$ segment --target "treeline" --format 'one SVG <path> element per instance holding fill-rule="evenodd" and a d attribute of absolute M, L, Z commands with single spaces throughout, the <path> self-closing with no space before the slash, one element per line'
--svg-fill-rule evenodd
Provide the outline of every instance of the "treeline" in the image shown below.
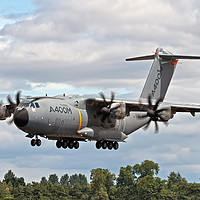
<path fill-rule="evenodd" d="M 167 178 L 167 180 L 157 177 L 159 170 L 159 165 L 153 161 L 145 160 L 143 163 L 132 166 L 121 167 L 118 177 L 107 169 L 98 168 L 91 170 L 90 179 L 90 183 L 88 183 L 86 176 L 83 174 L 75 174 L 70 176 L 66 173 L 59 179 L 56 174 L 51 174 L 48 178 L 44 177 L 41 178 L 40 182 L 34 182 L 26 184 L 23 177 L 18 178 L 10 169 L 5 175 L 4 178 L 0 183 L 0 199 L 6 200 L 10 199 L 23 200 L 54 200 L 58 199 L 65 200 L 108 200 L 152 200 L 156 199 L 169 200 L 187 200 L 200 200 L 200 183 L 188 183 L 186 179 L 181 177 L 180 173 L 171 172 Z"/>

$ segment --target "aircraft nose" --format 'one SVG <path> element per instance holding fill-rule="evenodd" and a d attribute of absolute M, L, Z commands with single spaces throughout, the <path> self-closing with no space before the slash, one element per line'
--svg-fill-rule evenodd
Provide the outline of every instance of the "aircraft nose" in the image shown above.
<path fill-rule="evenodd" d="M 27 125 L 29 120 L 28 111 L 25 109 L 21 109 L 23 110 L 16 110 L 14 114 L 14 122 L 17 127 L 23 127 Z"/>

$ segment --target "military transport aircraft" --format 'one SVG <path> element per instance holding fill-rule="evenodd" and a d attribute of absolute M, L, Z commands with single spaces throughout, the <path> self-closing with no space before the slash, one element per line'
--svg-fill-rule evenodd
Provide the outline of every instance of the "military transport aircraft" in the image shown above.
<path fill-rule="evenodd" d="M 8 103 L 0 102 L 0 120 L 4 120 L 12 116 L 10 123 L 14 122 L 19 129 L 28 134 L 25 136 L 31 138 L 31 146 L 41 146 L 40 136 L 51 140 L 56 140 L 56 148 L 70 148 L 79 149 L 79 141 L 96 141 L 96 149 L 118 149 L 120 142 L 124 142 L 128 135 L 142 127 L 146 130 L 152 121 L 155 123 L 155 132 L 158 132 L 158 122 L 163 122 L 167 124 L 169 120 L 173 118 L 176 112 L 190 112 L 194 117 L 196 112 L 200 112 L 200 106 L 188 105 L 178 105 L 163 102 L 166 93 L 175 69 L 179 59 L 200 59 L 200 56 L 193 56 L 175 55 L 161 48 L 157 48 L 155 54 L 126 59 L 126 61 L 148 60 L 153 59 L 154 61 L 148 76 L 140 97 L 138 101 L 118 100 L 114 98 L 115 96 L 112 91 L 110 99 L 105 98 L 104 94 L 94 95 L 60 95 L 53 97 L 44 96 L 20 98 L 20 93 L 18 90 L 16 97 L 16 103 L 13 102 L 10 96 L 7 97 Z"/>

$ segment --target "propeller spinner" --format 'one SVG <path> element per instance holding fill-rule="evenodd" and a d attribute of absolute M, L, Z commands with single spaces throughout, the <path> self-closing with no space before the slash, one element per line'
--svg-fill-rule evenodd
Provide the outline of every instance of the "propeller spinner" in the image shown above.
<path fill-rule="evenodd" d="M 101 115 L 100 121 L 102 126 L 103 125 L 104 125 L 107 119 L 108 124 L 112 127 L 114 127 L 114 126 L 111 119 L 111 115 L 112 111 L 120 107 L 120 105 L 119 104 L 115 106 L 112 106 L 114 98 L 115 98 L 115 93 L 113 92 L 111 92 L 111 97 L 110 101 L 107 102 L 104 94 L 102 92 L 100 93 L 99 94 L 103 100 L 104 107 L 101 108 L 100 112 L 97 113 L 97 115 Z"/>
<path fill-rule="evenodd" d="M 7 99 L 9 103 L 10 104 L 6 106 L 7 111 L 10 117 L 12 113 L 13 114 L 17 106 L 19 105 L 20 101 L 20 97 L 21 91 L 18 91 L 16 95 L 16 102 L 15 104 L 10 96 L 9 94 L 7 97 Z M 9 121 L 8 122 L 9 125 L 13 123 L 13 118 Z"/>
<path fill-rule="evenodd" d="M 156 102 L 154 106 L 152 103 L 152 97 L 150 94 L 148 97 L 148 105 L 147 110 L 146 108 L 147 113 L 143 115 L 138 115 L 137 117 L 140 119 L 144 119 L 148 117 L 150 118 L 146 125 L 144 126 L 144 130 L 146 130 L 149 126 L 152 120 L 153 121 L 155 122 L 155 133 L 158 133 L 159 131 L 158 123 L 156 122 L 160 121 L 164 122 L 166 125 L 166 120 L 162 117 L 161 112 L 166 111 L 169 109 L 165 108 L 158 109 L 159 104 L 163 101 L 163 98 L 160 97 Z"/>

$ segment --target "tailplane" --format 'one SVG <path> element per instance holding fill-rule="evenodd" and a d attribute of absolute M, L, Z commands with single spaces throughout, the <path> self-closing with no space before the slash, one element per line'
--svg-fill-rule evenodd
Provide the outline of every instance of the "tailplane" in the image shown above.
<path fill-rule="evenodd" d="M 145 98 L 146 99 L 150 95 L 151 95 L 153 99 L 157 99 L 162 98 L 163 100 L 165 96 L 171 80 L 178 62 L 178 59 L 200 59 L 200 56 L 175 55 L 173 54 L 168 51 L 161 48 L 157 48 L 155 54 L 131 58 L 126 59 L 126 61 L 150 60 L 154 59 L 152 66 L 146 81 L 140 97 L 141 99 Z"/>

